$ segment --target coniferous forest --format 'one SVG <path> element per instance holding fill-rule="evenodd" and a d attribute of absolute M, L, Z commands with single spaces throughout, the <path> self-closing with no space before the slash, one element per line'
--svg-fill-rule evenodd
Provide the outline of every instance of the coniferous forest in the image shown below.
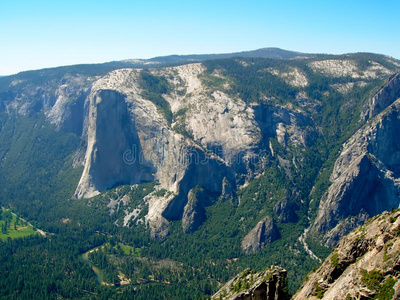
<path fill-rule="evenodd" d="M 234 190 L 231 199 L 223 201 L 214 194 L 209 194 L 204 208 L 205 220 L 194 232 L 184 233 L 181 219 L 171 221 L 169 235 L 163 239 L 153 239 L 146 222 L 124 223 L 125 211 L 144 206 L 137 219 L 145 219 L 148 207 L 143 199 L 156 190 L 161 196 L 169 192 L 158 188 L 159 182 L 144 182 L 133 185 L 121 184 L 88 199 L 72 199 L 84 167 L 76 163 L 77 149 L 84 149 L 87 142 L 82 136 L 82 130 L 61 131 L 47 121 L 42 108 L 43 99 L 38 97 L 25 115 L 6 109 L 6 104 L 18 94 L 18 85 L 11 85 L 11 81 L 22 80 L 39 94 L 44 90 L 51 95 L 55 85 L 62 81 L 65 75 L 102 76 L 114 69 L 128 66 L 121 63 L 57 68 L 22 73 L 0 79 L 0 210 L 0 299 L 208 299 L 229 279 L 249 267 L 260 271 L 271 265 L 277 265 L 288 270 L 289 289 L 292 294 L 298 289 L 307 273 L 319 264 L 306 251 L 298 239 L 315 217 L 320 199 L 331 184 L 329 178 L 343 143 L 363 125 L 358 121 L 362 106 L 384 83 L 383 76 L 358 85 L 363 80 L 346 77 L 331 77 L 319 75 L 310 69 L 307 59 L 280 60 L 256 58 L 205 60 L 202 83 L 241 99 L 248 105 L 276 106 L 300 108 L 298 97 L 299 89 L 290 85 L 281 77 L 264 70 L 297 68 L 307 75 L 309 84 L 300 91 L 319 102 L 313 108 L 301 107 L 313 116 L 313 121 L 318 132 L 310 138 L 309 147 L 302 149 L 295 145 L 282 146 L 274 136 L 260 142 L 259 148 L 273 147 L 276 154 L 263 157 L 263 172 L 241 187 Z M 185 112 L 172 113 L 170 105 L 164 96 L 173 90 L 165 77 L 152 75 L 145 69 L 140 72 L 140 86 L 143 90 L 142 96 L 153 102 L 170 127 L 175 123 L 175 131 L 188 139 L 192 137 L 185 127 L 176 122 Z M 256 253 L 243 253 L 241 246 L 242 239 L 265 215 L 273 218 L 279 231 L 280 237 Z M 371 54 L 355 54 L 351 56 L 361 70 L 368 68 L 373 60 L 395 73 L 396 67 L 383 56 Z M 276 214 L 276 204 L 285 199 L 291 203 L 294 212 L 283 219 Z M 322 260 L 330 253 L 330 249 L 309 238 L 309 246 Z M 345 94 L 338 91 L 334 86 L 350 83 L 355 87 Z M 129 203 L 118 202 L 118 208 L 110 208 L 110 201 L 120 199 L 125 196 L 130 198 Z M 312 59 L 349 59 L 343 56 L 320 56 Z M 288 161 L 286 168 L 282 167 L 282 160 Z"/>

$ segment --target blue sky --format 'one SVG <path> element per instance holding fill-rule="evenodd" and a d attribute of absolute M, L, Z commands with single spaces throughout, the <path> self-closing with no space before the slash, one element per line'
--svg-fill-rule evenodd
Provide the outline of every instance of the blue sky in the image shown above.
<path fill-rule="evenodd" d="M 399 21 L 400 1 L 396 0 L 382 1 L 356 0 L 282 1 L 238 0 L 201 0 L 193 1 L 163 0 L 131 1 L 74 0 L 64 1 L 0 0 L 0 75 L 12 74 L 20 71 L 80 63 L 93 63 L 134 58 L 150 58 L 156 56 L 175 54 L 192 54 L 232 52 L 250 50 L 266 47 L 274 47 L 303 52 L 336 54 L 354 52 L 372 52 L 384 54 L 400 59 L 400 42 Z"/>

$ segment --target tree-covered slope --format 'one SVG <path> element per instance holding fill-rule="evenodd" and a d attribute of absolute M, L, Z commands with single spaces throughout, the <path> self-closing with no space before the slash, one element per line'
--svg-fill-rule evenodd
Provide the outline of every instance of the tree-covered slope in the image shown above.
<path fill-rule="evenodd" d="M 398 205 L 398 199 L 365 212 L 356 207 L 347 214 L 334 210 L 336 203 L 365 203 L 370 194 L 348 194 L 349 202 L 331 196 L 340 163 L 342 174 L 354 160 L 342 158 L 346 150 L 365 141 L 366 157 L 376 172 L 369 172 L 372 181 L 388 170 L 396 183 L 398 157 L 386 155 L 370 141 L 363 128 L 372 128 L 371 132 L 384 132 L 380 143 L 397 145 L 385 120 L 397 120 L 396 100 L 399 96 L 397 78 L 399 62 L 384 56 L 369 54 L 351 54 L 340 56 L 323 56 L 295 59 L 235 58 L 212 60 L 201 63 L 137 70 L 129 62 L 90 66 L 75 66 L 28 72 L 0 79 L 0 203 L 49 233 L 46 238 L 34 237 L 1 243 L 2 258 L 1 272 L 14 271 L 3 284 L 2 297 L 27 297 L 36 293 L 51 298 L 115 297 L 123 299 L 134 293 L 135 297 L 192 299 L 213 294 L 229 278 L 248 267 L 262 270 L 267 265 L 278 265 L 288 270 L 289 285 L 292 292 L 299 286 L 304 275 L 319 262 L 315 254 L 322 258 L 330 251 L 319 237 L 345 219 L 352 225 L 335 232 L 338 238 L 368 217 Z M 94 274 L 81 255 L 89 250 L 88 261 L 103 272 L 103 284 L 97 285 Z M 325 231 L 314 230 L 324 211 L 338 223 L 329 223 Z M 34 273 L 43 263 L 47 273 L 39 278 L 30 277 L 26 269 Z M 25 268 L 17 267 L 22 256 Z"/>

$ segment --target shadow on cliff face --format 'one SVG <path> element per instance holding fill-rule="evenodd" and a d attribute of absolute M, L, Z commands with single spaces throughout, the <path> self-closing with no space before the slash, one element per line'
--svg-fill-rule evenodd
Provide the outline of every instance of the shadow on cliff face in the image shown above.
<path fill-rule="evenodd" d="M 196 205 L 200 210 L 213 203 L 209 199 L 218 197 L 222 194 L 223 190 L 224 181 L 229 183 L 230 185 L 235 186 L 235 176 L 233 170 L 227 166 L 220 160 L 208 157 L 201 149 L 193 148 L 187 154 L 196 157 L 192 157 L 186 171 L 184 176 L 180 182 L 178 194 L 169 204 L 163 213 L 163 217 L 170 221 L 173 220 L 181 219 L 184 213 L 184 209 L 188 205 L 189 193 L 194 187 L 199 187 L 206 191 L 207 197 L 202 196 L 197 198 Z"/>
<path fill-rule="evenodd" d="M 398 128 L 400 128 L 400 104 L 397 100 L 393 106 L 388 107 L 386 111 L 371 122 L 362 127 L 348 142 L 335 164 L 335 171 L 332 184 L 322 198 L 320 204 L 318 215 L 312 227 L 311 232 L 323 234 L 325 245 L 334 246 L 338 241 L 340 237 L 346 234 L 369 218 L 388 210 L 399 207 L 400 200 L 399 196 L 400 146 L 400 134 Z"/>
<path fill-rule="evenodd" d="M 155 170 L 151 163 L 143 160 L 140 156 L 142 152 L 141 146 L 138 134 L 130 115 L 123 95 L 115 91 L 107 90 L 101 90 L 97 96 L 97 117 L 95 123 L 95 142 L 93 152 L 91 156 L 92 163 L 91 174 L 94 186 L 101 191 L 115 186 L 118 184 L 131 184 L 154 181 L 153 175 Z"/>
<path fill-rule="evenodd" d="M 381 213 L 391 205 L 395 205 L 388 190 L 390 182 L 386 182 L 384 178 L 380 180 L 383 176 L 370 159 L 366 156 L 364 156 L 359 165 L 359 174 L 350 184 L 348 191 L 346 191 L 338 203 L 339 205 L 337 214 L 344 218 L 347 216 L 357 215 L 361 210 L 365 210 L 370 217 Z M 332 227 L 337 224 L 330 224 Z"/>
<path fill-rule="evenodd" d="M 368 152 L 372 154 L 380 160 L 384 164 L 386 168 L 393 172 L 395 177 L 400 177 L 400 130 L 399 132 L 400 124 L 400 119 L 399 110 L 393 109 L 388 115 L 383 118 L 376 130 L 376 135 L 370 139 L 369 144 L 367 148 Z"/>
<path fill-rule="evenodd" d="M 276 137 L 279 130 L 279 126 L 291 126 L 290 134 L 286 133 L 284 144 L 289 143 L 300 143 L 304 147 L 309 147 L 313 145 L 315 139 L 318 134 L 316 130 L 304 130 L 304 127 L 315 126 L 313 120 L 305 114 L 297 112 L 281 106 L 273 106 L 265 104 L 259 104 L 252 107 L 254 111 L 256 121 L 261 132 L 260 149 L 269 148 L 269 139 L 272 137 Z"/>
<path fill-rule="evenodd" d="M 83 132 L 84 117 L 87 113 L 87 108 L 85 108 L 85 101 L 88 95 L 89 94 L 83 92 L 78 95 L 76 99 L 73 103 L 68 109 L 67 114 L 61 125 L 61 129 L 65 132 L 71 132 L 79 136 L 81 136 Z"/>

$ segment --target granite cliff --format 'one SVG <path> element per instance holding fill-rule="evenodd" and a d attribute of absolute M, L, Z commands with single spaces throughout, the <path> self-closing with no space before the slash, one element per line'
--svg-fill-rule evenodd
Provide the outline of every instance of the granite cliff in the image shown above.
<path fill-rule="evenodd" d="M 188 196 L 194 187 L 198 186 L 210 194 L 223 197 L 223 186 L 229 186 L 231 190 L 246 184 L 263 172 L 262 157 L 275 155 L 271 140 L 275 138 L 280 146 L 287 149 L 285 158 L 277 154 L 279 163 L 289 177 L 303 158 L 303 154 L 294 152 L 294 148 L 306 149 L 312 145 L 321 132 L 314 120 L 320 104 L 299 89 L 294 102 L 278 106 L 272 98 L 249 103 L 231 92 L 233 82 L 216 69 L 210 75 L 204 65 L 197 63 L 177 67 L 148 70 L 146 76 L 155 82 L 164 80 L 166 87 L 164 91 L 149 91 L 159 93 L 164 107 L 155 101 L 143 85 L 143 71 L 128 69 L 115 70 L 94 82 L 86 103 L 89 112 L 86 120 L 87 145 L 83 173 L 75 194 L 77 198 L 87 198 L 120 184 L 133 184 L 155 180 L 160 183 L 160 188 L 168 191 L 168 197 L 148 197 L 149 210 L 145 220 L 151 225 L 153 237 L 164 238 L 168 233 L 169 221 L 183 218 L 183 227 L 186 232 L 194 231 L 205 219 L 204 209 L 208 200 L 200 201 Z M 396 175 L 397 165 L 397 148 L 395 133 L 397 114 L 396 105 L 392 105 L 391 112 L 377 117 L 378 112 L 388 110 L 398 94 L 398 75 L 392 75 L 379 91 L 367 101 L 361 113 L 362 119 L 375 118 L 359 130 L 345 144 L 331 176 L 332 185 L 323 197 L 311 233 L 323 233 L 326 245 L 331 246 L 342 236 L 368 217 L 375 215 L 392 206 L 398 207 Z M 365 85 L 366 81 L 384 76 L 391 73 L 378 64 L 374 64 L 361 75 L 356 66 L 351 60 L 312 61 L 309 65 L 315 72 L 335 77 L 348 76 L 362 80 L 359 84 Z M 303 88 L 309 85 L 307 76 L 300 69 L 293 68 L 287 72 L 272 69 L 268 71 L 286 81 L 289 86 Z M 343 94 L 354 88 L 354 84 L 332 85 Z M 386 191 L 385 201 L 371 200 L 382 191 Z M 342 219 L 352 216 L 351 225 L 343 225 Z M 367 135 L 376 137 L 374 143 L 369 143 Z M 368 184 L 370 191 L 361 187 Z M 379 123 L 382 130 L 376 129 Z M 53 112 L 52 119 L 57 119 Z"/>
<path fill-rule="evenodd" d="M 329 246 L 333 246 L 337 243 L 338 239 L 362 223 L 367 219 L 393 207 L 399 207 L 400 176 L 400 138 L 398 130 L 400 123 L 400 101 L 398 93 L 400 86 L 398 80 L 399 74 L 390 78 L 386 84 L 368 101 L 364 108 L 363 117 L 367 116 L 371 119 L 343 144 L 343 148 L 334 166 L 330 179 L 332 184 L 322 198 L 320 204 L 317 216 L 311 228 L 311 233 L 322 234 L 324 243 Z"/>
<path fill-rule="evenodd" d="M 12 127 L 13 118 L 29 118 L 33 115 L 42 117 L 61 136 L 72 134 L 79 139 L 79 146 L 74 150 L 72 168 L 83 168 L 72 199 L 88 199 L 119 186 L 155 182 L 157 187 L 136 207 L 125 207 L 122 226 L 132 226 L 143 221 L 150 228 L 152 237 L 163 239 L 169 234 L 171 221 L 182 220 L 182 232 L 191 233 L 199 229 L 207 218 L 207 208 L 225 200 L 238 210 L 249 201 L 259 202 L 256 213 L 235 217 L 243 252 L 250 253 L 262 251 L 279 238 L 282 224 L 301 222 L 303 227 L 310 225 L 308 237 L 322 238 L 323 245 L 334 246 L 341 237 L 368 218 L 399 205 L 399 147 L 397 130 L 399 123 L 399 62 L 388 57 L 369 54 L 353 54 L 338 56 L 299 56 L 292 53 L 289 59 L 234 58 L 184 64 L 167 68 L 160 63 L 124 62 L 94 67 L 48 69 L 1 78 L 1 128 Z M 0 152 L 2 172 L 9 172 L 15 164 L 9 154 L 12 147 L 7 144 Z M 331 167 L 330 182 L 317 185 L 320 173 Z M 336 159 L 333 166 L 324 166 L 327 156 Z M 340 141 L 344 142 L 338 155 L 332 152 Z M 263 181 L 263 195 L 253 186 Z M 277 182 L 267 177 L 274 173 L 281 174 Z M 323 196 L 314 200 L 314 192 Z M 10 137 L 3 130 L 5 142 Z M 313 212 L 312 203 L 319 203 Z M 278 183 L 284 187 L 276 189 Z M 146 68 L 155 65 L 159 68 Z"/>
<path fill-rule="evenodd" d="M 295 300 L 314 299 L 338 300 L 347 299 L 383 299 L 394 300 L 400 298 L 400 240 L 399 236 L 400 230 L 400 211 L 386 211 L 366 221 L 364 225 L 358 227 L 339 241 L 330 254 L 319 267 L 307 274 L 300 289 L 291 297 L 287 294 L 286 277 L 286 270 L 272 266 L 260 273 L 247 269 L 230 280 L 215 295 L 211 299 L 274 299 L 278 300 L 291 299 Z"/>
<path fill-rule="evenodd" d="M 287 271 L 277 266 L 272 266 L 261 272 L 256 272 L 250 269 L 247 269 L 225 284 L 217 293 L 213 295 L 211 299 L 242 300 L 246 299 L 253 300 L 259 300 L 263 299 L 268 300 L 286 300 L 290 299 L 287 287 Z"/>
<path fill-rule="evenodd" d="M 400 241 L 399 237 L 400 223 L 400 212 L 395 211 L 390 213 L 386 212 L 367 220 L 366 224 L 359 227 L 343 238 L 339 242 L 332 252 L 317 270 L 307 275 L 302 286 L 292 299 L 368 299 L 398 299 L 400 295 L 400 287 L 399 274 L 400 268 L 399 259 Z"/>
<path fill-rule="evenodd" d="M 149 71 L 151 78 L 168 78 L 169 92 L 162 95 L 170 109 L 170 113 L 174 116 L 171 124 L 154 101 L 149 101 L 142 86 L 143 71 L 128 69 L 117 70 L 110 73 L 94 82 L 87 100 L 88 112 L 85 131 L 87 138 L 86 154 L 83 160 L 84 170 L 75 194 L 75 198 L 89 198 L 117 185 L 156 181 L 160 183 L 159 189 L 168 190 L 168 197 L 148 197 L 149 210 L 145 220 L 151 225 L 153 237 L 164 238 L 168 233 L 168 221 L 183 218 L 183 231 L 194 231 L 204 220 L 204 208 L 206 201 L 194 200 L 192 190 L 196 187 L 204 189 L 206 193 L 224 197 L 225 191 L 235 189 L 236 185 L 245 184 L 263 170 L 257 170 L 260 154 L 264 152 L 259 145 L 270 137 L 277 136 L 279 143 L 285 146 L 289 143 L 305 147 L 307 136 L 311 133 L 301 129 L 312 123 L 311 119 L 302 111 L 293 111 L 287 108 L 255 104 L 248 106 L 241 98 L 224 93 L 225 89 L 229 88 L 229 81 L 223 78 L 225 87 L 221 90 L 210 87 L 202 77 L 206 76 L 204 67 L 200 64 L 191 64 L 178 67 L 159 69 Z"/>

